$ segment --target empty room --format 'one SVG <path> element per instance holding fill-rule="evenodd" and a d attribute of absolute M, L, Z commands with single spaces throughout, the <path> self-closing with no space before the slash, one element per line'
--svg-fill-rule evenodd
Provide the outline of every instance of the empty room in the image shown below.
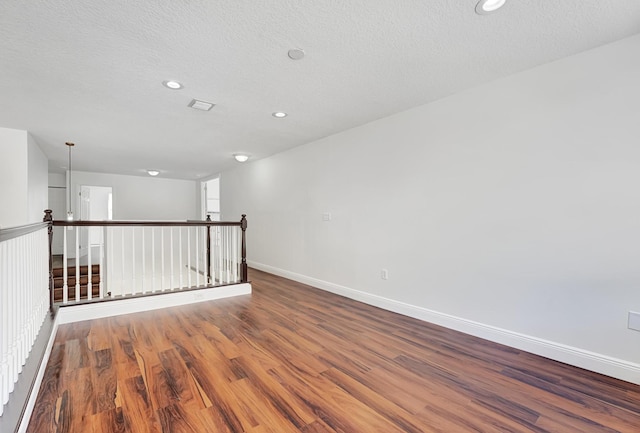
<path fill-rule="evenodd" d="M 250 433 L 537 432 L 640 432 L 640 37 L 640 2 L 583 0 L 277 1 L 162 0 L 151 2 L 44 0 L 2 0 L 0 12 L 0 432 L 246 432 Z"/>

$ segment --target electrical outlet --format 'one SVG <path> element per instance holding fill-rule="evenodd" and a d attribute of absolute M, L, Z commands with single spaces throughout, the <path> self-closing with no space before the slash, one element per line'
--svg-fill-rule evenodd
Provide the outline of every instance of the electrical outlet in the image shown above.
<path fill-rule="evenodd" d="M 631 311 L 628 314 L 628 328 L 634 330 L 640 331 L 640 313 Z"/>
<path fill-rule="evenodd" d="M 384 280 L 388 280 L 388 270 L 386 269 L 382 269 L 381 272 L 381 279 Z"/>

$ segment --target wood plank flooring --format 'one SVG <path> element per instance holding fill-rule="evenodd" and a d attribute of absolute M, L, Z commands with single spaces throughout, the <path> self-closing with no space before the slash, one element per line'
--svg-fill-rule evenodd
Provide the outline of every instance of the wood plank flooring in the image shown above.
<path fill-rule="evenodd" d="M 28 430 L 32 433 L 61 432 L 176 432 L 325 433 L 472 432 L 640 432 L 640 386 L 609 378 L 359 303 L 252 269 L 253 295 L 66 325 L 60 327 Z"/>

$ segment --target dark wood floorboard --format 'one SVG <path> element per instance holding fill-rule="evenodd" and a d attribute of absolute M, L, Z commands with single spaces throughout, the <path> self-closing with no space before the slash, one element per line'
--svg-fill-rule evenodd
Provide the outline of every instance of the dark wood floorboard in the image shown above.
<path fill-rule="evenodd" d="M 376 308 L 252 269 L 253 295 L 155 311 L 64 325 L 59 330 L 27 432 L 33 433 L 62 432 L 165 432 L 335 433 L 454 432 L 640 432 L 640 387 Z"/>

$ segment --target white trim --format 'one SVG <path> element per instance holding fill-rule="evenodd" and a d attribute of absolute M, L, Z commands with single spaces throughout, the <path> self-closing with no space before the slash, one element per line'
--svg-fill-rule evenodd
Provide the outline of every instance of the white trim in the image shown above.
<path fill-rule="evenodd" d="M 57 317 L 54 321 L 46 348 L 41 361 L 32 387 L 19 425 L 16 433 L 25 433 L 27 429 L 41 385 L 44 374 L 52 349 L 58 327 Z"/>
<path fill-rule="evenodd" d="M 248 262 L 250 267 L 306 284 L 374 306 L 488 340 L 568 364 L 640 385 L 640 364 L 620 359 L 559 343 L 484 324 L 391 299 L 353 289 L 326 281 L 256 262 Z"/>
<path fill-rule="evenodd" d="M 251 285 L 246 283 L 215 287 L 188 291 L 184 291 L 159 295 L 80 305 L 59 308 L 56 319 L 59 324 L 63 324 L 81 321 L 154 310 L 158 309 L 207 301 L 242 295 L 251 294 Z"/>
<path fill-rule="evenodd" d="M 233 285 L 188 291 L 169 293 L 160 295 L 72 306 L 60 308 L 53 323 L 50 337 L 36 376 L 26 407 L 17 432 L 22 433 L 26 432 L 42 382 L 59 325 L 80 321 L 153 310 L 226 298 L 235 296 L 251 294 L 252 288 L 250 283 L 242 283 Z"/>

